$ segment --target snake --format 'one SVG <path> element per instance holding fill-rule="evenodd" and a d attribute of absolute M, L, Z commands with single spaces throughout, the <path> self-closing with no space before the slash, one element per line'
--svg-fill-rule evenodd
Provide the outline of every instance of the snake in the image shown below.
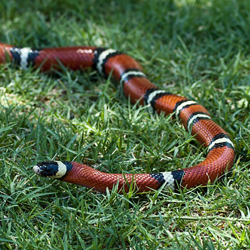
<path fill-rule="evenodd" d="M 52 70 L 59 70 L 62 66 L 72 70 L 84 70 L 88 68 L 92 68 L 106 78 L 111 77 L 116 84 L 120 86 L 125 96 L 130 99 L 131 103 L 137 105 L 148 105 L 155 113 L 167 115 L 174 113 L 175 117 L 196 140 L 207 149 L 207 156 L 203 161 L 193 166 L 182 169 L 178 169 L 171 171 L 151 173 L 146 173 L 120 174 L 103 172 L 82 163 L 66 161 L 50 161 L 37 163 L 33 168 L 34 172 L 38 175 L 44 177 L 50 177 L 63 181 L 80 185 L 104 193 L 117 187 L 118 192 L 129 192 L 132 184 L 136 192 L 148 192 L 162 188 L 170 190 L 174 192 L 185 188 L 187 189 L 199 186 L 206 186 L 210 183 L 212 183 L 232 168 L 235 156 L 235 147 L 227 132 L 214 122 L 207 109 L 195 101 L 173 93 L 160 89 L 148 79 L 141 66 L 135 59 L 127 54 L 118 51 L 114 49 L 94 46 L 82 46 L 62 47 L 35 49 L 28 47 L 18 47 L 0 42 L 0 63 L 6 63 L 10 62 L 24 70 L 32 67 L 44 72 L 48 72 Z"/>

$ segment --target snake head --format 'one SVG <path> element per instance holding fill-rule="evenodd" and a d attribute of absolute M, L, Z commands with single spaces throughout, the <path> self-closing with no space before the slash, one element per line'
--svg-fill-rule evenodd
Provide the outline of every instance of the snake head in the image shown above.
<path fill-rule="evenodd" d="M 34 172 L 38 175 L 42 176 L 43 177 L 50 177 L 58 179 L 63 178 L 66 174 L 66 173 L 72 169 L 72 164 L 69 162 L 53 161 L 49 161 L 51 162 L 42 162 L 33 167 Z"/>

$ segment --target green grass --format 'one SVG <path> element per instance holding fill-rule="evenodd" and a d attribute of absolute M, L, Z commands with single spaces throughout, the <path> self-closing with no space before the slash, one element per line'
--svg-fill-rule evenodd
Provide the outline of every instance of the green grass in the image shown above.
<path fill-rule="evenodd" d="M 146 108 L 131 105 L 111 81 L 103 79 L 92 72 L 73 72 L 65 70 L 57 76 L 41 74 L 30 69 L 26 73 L 15 69 L 10 65 L 0 65 L 0 155 L 0 249 L 234 249 L 248 249 L 250 244 L 250 174 L 249 170 L 250 162 L 250 105 L 250 4 L 249 0 L 180 0 L 128 1 L 80 0 L 6 1 L 0 2 L 0 41 L 18 46 L 45 47 L 79 45 L 93 45 L 110 47 L 126 52 L 140 62 L 149 78 L 159 87 L 196 100 L 207 108 L 216 122 L 230 134 L 236 146 L 236 159 L 232 172 L 219 181 L 203 189 L 185 190 L 178 194 L 172 194 L 163 190 L 145 195 L 134 194 L 118 195 L 115 189 L 105 195 L 77 186 L 34 176 L 32 168 L 38 161 L 56 159 L 84 162 L 102 171 L 113 173 L 132 173 L 155 172 L 187 167 L 203 160 L 207 153 L 174 119 L 151 115 Z"/>

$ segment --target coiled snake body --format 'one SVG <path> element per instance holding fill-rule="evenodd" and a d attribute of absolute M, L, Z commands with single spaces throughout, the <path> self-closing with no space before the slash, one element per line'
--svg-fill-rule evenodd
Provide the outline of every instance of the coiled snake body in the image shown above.
<path fill-rule="evenodd" d="M 116 51 L 112 49 L 100 48 L 91 46 L 73 47 L 51 48 L 36 50 L 28 48 L 17 48 L 13 46 L 5 44 L 0 44 L 0 63 L 5 63 L 8 58 L 25 70 L 28 66 L 33 66 L 43 71 L 48 71 L 54 68 L 58 68 L 61 64 L 73 70 L 79 70 L 90 67 L 95 68 L 101 75 L 108 76 L 111 74 L 115 81 L 121 83 L 125 96 L 130 97 L 131 103 L 136 103 L 150 105 L 157 113 L 164 112 L 166 115 L 175 112 L 186 129 L 192 133 L 198 142 L 208 148 L 208 154 L 205 160 L 197 165 L 180 170 L 148 174 L 113 174 L 101 172 L 86 165 L 74 162 L 63 162 L 59 161 L 38 163 L 34 168 L 35 173 L 41 176 L 51 177 L 88 187 L 103 192 L 107 189 L 112 189 L 118 182 L 118 189 L 128 191 L 132 182 L 140 192 L 159 189 L 163 184 L 167 188 L 174 190 L 178 187 L 185 187 L 190 188 L 199 185 L 206 185 L 209 181 L 213 182 L 217 178 L 232 167 L 235 155 L 234 146 L 227 133 L 219 126 L 211 120 L 211 116 L 205 108 L 194 101 L 190 100 L 178 95 L 172 94 L 163 90 L 158 90 L 156 86 L 150 82 L 142 71 L 141 67 L 134 59 L 127 55 Z"/>

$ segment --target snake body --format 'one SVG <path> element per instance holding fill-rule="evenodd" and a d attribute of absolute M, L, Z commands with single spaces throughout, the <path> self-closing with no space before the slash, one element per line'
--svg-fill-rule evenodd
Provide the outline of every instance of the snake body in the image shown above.
<path fill-rule="evenodd" d="M 24 69 L 28 67 L 33 67 L 38 68 L 42 71 L 48 71 L 59 68 L 62 65 L 72 70 L 80 70 L 91 67 L 95 69 L 102 75 L 107 77 L 111 75 L 116 82 L 120 83 L 123 89 L 125 96 L 129 97 L 132 103 L 138 103 L 142 105 L 150 105 L 152 109 L 158 113 L 162 112 L 167 115 L 174 112 L 186 129 L 195 137 L 197 141 L 208 149 L 208 155 L 204 161 L 194 166 L 187 168 L 168 172 L 137 174 L 114 174 L 101 172 L 81 163 L 56 161 L 38 163 L 34 168 L 35 173 L 41 176 L 56 178 L 60 180 L 77 184 L 103 192 L 117 185 L 119 191 L 123 190 L 128 192 L 130 184 L 135 185 L 136 189 L 141 192 L 159 189 L 163 185 L 167 188 L 174 190 L 179 187 L 191 188 L 200 185 L 204 186 L 220 177 L 226 170 L 230 170 L 233 164 L 235 155 L 234 146 L 228 135 L 220 126 L 213 122 L 209 113 L 205 108 L 194 101 L 181 96 L 169 93 L 164 90 L 160 90 L 148 80 L 141 67 L 138 62 L 126 54 L 111 49 L 88 46 L 49 48 L 42 49 L 20 48 L 5 44 L 0 44 L 0 63 L 5 63 L 9 60 Z"/>

